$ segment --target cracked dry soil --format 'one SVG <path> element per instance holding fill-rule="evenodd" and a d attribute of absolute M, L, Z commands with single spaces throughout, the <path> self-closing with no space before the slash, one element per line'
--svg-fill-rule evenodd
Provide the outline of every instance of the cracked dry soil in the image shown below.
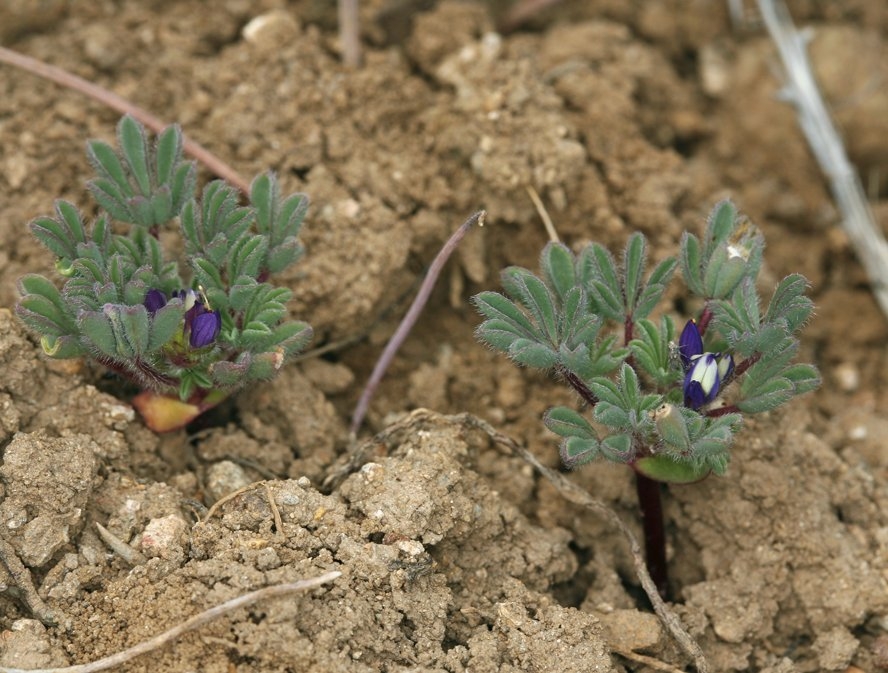
<path fill-rule="evenodd" d="M 157 437 L 144 427 L 126 402 L 134 391 L 80 362 L 48 362 L 11 313 L 20 274 L 46 269 L 50 258 L 26 234 L 26 223 L 61 197 L 86 207 L 84 141 L 112 135 L 117 115 L 78 95 L 6 67 L 0 70 L 0 422 L 0 551 L 19 560 L 54 627 L 36 621 L 14 573 L 0 571 L 0 665 L 28 668 L 86 662 L 141 642 L 205 608 L 250 590 L 338 569 L 344 574 L 329 586 L 241 610 L 123 667 L 122 671 L 392 671 L 648 671 L 633 652 L 687 671 L 690 665 L 643 600 L 625 542 L 604 520 L 569 505 L 552 486 L 478 432 L 431 413 L 374 443 L 367 462 L 332 490 L 321 487 L 348 451 L 346 420 L 375 360 L 436 248 L 473 209 L 487 208 L 490 225 L 468 236 L 370 409 L 369 431 L 381 432 L 415 407 L 451 414 L 469 410 L 526 445 L 549 466 L 557 465 L 556 443 L 538 421 L 546 407 L 576 400 L 545 377 L 516 369 L 474 342 L 470 294 L 497 286 L 496 270 L 509 263 L 533 267 L 546 237 L 524 188 L 539 191 L 563 239 L 574 247 L 594 239 L 616 248 L 635 229 L 649 235 L 654 259 L 674 253 L 681 229 L 698 229 L 714 200 L 729 195 L 766 233 L 767 284 L 795 270 L 808 276 L 818 308 L 799 355 L 824 371 L 824 389 L 745 426 L 726 477 L 668 489 L 665 500 L 676 611 L 716 671 L 867 671 L 888 668 L 888 327 L 837 224 L 838 217 L 789 108 L 775 98 L 774 53 L 763 33 L 731 26 L 725 3 L 565 1 L 512 35 L 494 33 L 498 2 L 362 2 L 365 66 L 353 72 L 340 66 L 332 6 L 315 0 L 197 2 L 48 3 L 0 5 L 0 43 L 86 76 L 173 122 L 247 176 L 272 167 L 289 191 L 306 191 L 313 202 L 303 235 L 308 255 L 283 282 L 295 291 L 293 313 L 315 325 L 319 343 L 340 343 L 332 353 L 289 366 L 275 382 L 246 391 L 190 431 Z M 802 0 L 790 4 L 797 23 L 815 26 L 812 59 L 855 163 L 872 188 L 874 210 L 885 222 L 888 181 L 887 8 L 881 0 L 824 3 Z M 630 474 L 603 464 L 569 475 L 638 529 Z M 96 522 L 139 552 L 126 562 L 101 540 Z M 267 17 L 259 31 L 242 29 L 259 14 Z M 206 507 L 242 488 L 207 516 Z"/>

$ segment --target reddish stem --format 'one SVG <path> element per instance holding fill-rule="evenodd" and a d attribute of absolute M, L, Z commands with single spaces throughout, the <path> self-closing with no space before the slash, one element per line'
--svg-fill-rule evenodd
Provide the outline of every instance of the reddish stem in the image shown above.
<path fill-rule="evenodd" d="M 753 365 L 761 359 L 762 353 L 757 352 L 745 359 L 736 365 L 729 381 L 737 378 L 743 374 Z"/>
<path fill-rule="evenodd" d="M 731 404 L 726 406 L 714 409 L 707 410 L 704 415 L 708 417 L 718 417 L 733 413 L 739 413 L 740 409 L 735 405 Z"/>
<path fill-rule="evenodd" d="M 157 117 L 127 100 L 96 84 L 59 68 L 4 47 L 0 47 L 0 62 L 9 64 L 43 78 L 84 94 L 123 114 L 129 114 L 156 133 L 162 131 L 167 125 Z M 232 168 L 201 145 L 183 136 L 183 146 L 184 152 L 203 164 L 212 172 L 237 188 L 245 194 L 249 194 L 249 183 Z"/>
<path fill-rule="evenodd" d="M 660 595 L 664 600 L 668 600 L 668 568 L 666 558 L 666 543 L 661 494 L 661 484 L 636 471 L 636 489 L 642 520 L 645 545 L 645 557 L 648 571 Z"/>
<path fill-rule="evenodd" d="M 597 403 L 598 399 L 588 386 L 575 374 L 560 365 L 557 370 L 558 374 L 562 376 L 570 385 L 587 403 L 590 407 L 594 407 Z"/>
<path fill-rule="evenodd" d="M 697 323 L 698 330 L 701 336 L 704 336 L 709 324 L 713 317 L 713 313 L 708 302 L 707 302 L 703 310 Z"/>

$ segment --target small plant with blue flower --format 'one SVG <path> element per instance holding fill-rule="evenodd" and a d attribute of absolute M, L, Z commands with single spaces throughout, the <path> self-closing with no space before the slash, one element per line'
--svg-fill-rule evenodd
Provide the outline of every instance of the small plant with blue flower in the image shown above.
<path fill-rule="evenodd" d="M 152 429 L 163 431 L 179 428 L 244 385 L 273 377 L 288 358 L 303 349 L 313 335 L 305 322 L 286 320 L 290 290 L 270 284 L 267 279 L 297 261 L 304 251 L 297 239 L 308 205 L 307 196 L 296 194 L 283 198 L 274 174 L 259 175 L 252 183 L 247 206 L 240 205 L 238 191 L 221 180 L 210 182 L 197 197 L 195 164 L 183 159 L 183 136 L 178 126 L 167 127 L 151 144 L 144 128 L 128 115 L 117 126 L 119 151 L 97 139 L 88 143 L 88 159 L 98 175 L 87 185 L 100 210 L 90 225 L 71 202 L 57 201 L 54 216 L 38 217 L 29 225 L 35 237 L 57 257 L 55 269 L 63 281 L 61 287 L 45 276 L 33 274 L 21 278 L 17 315 L 38 335 L 45 354 L 55 358 L 90 357 L 144 389 L 132 402 Z M 159 236 L 163 230 L 177 226 L 184 244 L 184 267 L 164 255 Z"/>
<path fill-rule="evenodd" d="M 549 243 L 542 252 L 539 275 L 518 266 L 505 269 L 500 276 L 505 293 L 482 292 L 472 299 L 485 319 L 477 330 L 478 338 L 522 365 L 553 372 L 579 395 L 587 408 L 582 412 L 566 407 L 551 408 L 542 420 L 550 430 L 561 437 L 560 454 L 565 467 L 575 468 L 598 458 L 627 465 L 634 471 L 644 527 L 648 568 L 662 595 L 668 588 L 660 483 L 689 483 L 726 472 L 733 442 L 745 415 L 769 411 L 818 386 L 821 378 L 814 365 L 793 363 L 799 347 L 798 333 L 813 312 L 805 278 L 795 273 L 780 281 L 765 307 L 755 285 L 762 263 L 764 236 L 728 201 L 721 201 L 710 213 L 702 239 L 685 231 L 677 258 L 665 258 L 646 276 L 646 239 L 638 232 L 628 239 L 620 265 L 603 245 L 593 243 L 576 255 L 562 243 Z M 698 312 L 679 329 L 669 313 L 650 319 L 678 268 L 690 295 L 686 304 Z"/>

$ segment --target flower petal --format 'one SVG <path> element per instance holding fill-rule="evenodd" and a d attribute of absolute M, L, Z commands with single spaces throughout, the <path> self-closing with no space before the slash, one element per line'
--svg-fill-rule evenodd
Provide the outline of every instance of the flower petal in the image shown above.
<path fill-rule="evenodd" d="M 159 290 L 155 289 L 149 289 L 144 300 L 144 305 L 149 313 L 153 313 L 166 305 L 167 301 L 165 294 Z"/>
<path fill-rule="evenodd" d="M 692 319 L 687 322 L 679 338 L 679 351 L 683 365 L 686 371 L 690 367 L 692 357 L 703 354 L 703 342 L 695 320 Z"/>
<path fill-rule="evenodd" d="M 192 348 L 200 348 L 212 344 L 217 337 L 221 329 L 221 315 L 215 311 L 205 311 L 194 316 L 191 322 L 191 328 L 189 340 Z"/>

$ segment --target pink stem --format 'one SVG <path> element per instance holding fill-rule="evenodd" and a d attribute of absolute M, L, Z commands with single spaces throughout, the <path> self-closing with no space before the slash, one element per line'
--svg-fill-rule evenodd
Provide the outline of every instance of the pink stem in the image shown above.
<path fill-rule="evenodd" d="M 369 379 L 354 410 L 350 427 L 350 434 L 354 437 L 362 424 L 372 398 L 386 371 L 417 320 L 428 299 L 442 269 L 447 260 L 471 227 L 475 224 L 483 226 L 486 211 L 481 210 L 472 215 L 451 235 L 432 262 L 416 296 L 407 312 L 377 361 Z"/>
<path fill-rule="evenodd" d="M 6 63 L 84 94 L 123 114 L 129 114 L 156 133 L 162 131 L 167 125 L 160 119 L 143 109 L 104 88 L 57 67 L 0 46 L 0 62 Z M 214 174 L 236 187 L 245 194 L 249 194 L 249 183 L 232 168 L 202 146 L 186 137 L 183 141 L 183 148 L 186 153 L 204 165 Z"/>

